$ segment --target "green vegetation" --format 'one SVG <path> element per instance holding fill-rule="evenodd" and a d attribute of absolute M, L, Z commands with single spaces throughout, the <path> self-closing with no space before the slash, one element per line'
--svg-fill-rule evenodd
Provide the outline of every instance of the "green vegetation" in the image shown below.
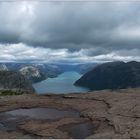
<path fill-rule="evenodd" d="M 17 95 L 21 95 L 25 93 L 26 92 L 20 91 L 15 91 L 7 90 L 3 90 L 5 91 L 0 91 L 0 96 L 8 96 Z"/>

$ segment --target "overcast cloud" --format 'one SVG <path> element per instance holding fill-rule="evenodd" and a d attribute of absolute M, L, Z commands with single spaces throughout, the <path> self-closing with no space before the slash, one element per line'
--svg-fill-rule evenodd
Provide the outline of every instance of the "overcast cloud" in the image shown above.
<path fill-rule="evenodd" d="M 90 62 L 98 62 L 115 61 L 119 60 L 123 61 L 140 60 L 139 53 L 140 55 L 140 2 L 73 2 L 30 2 L 25 1 L 23 2 L 14 2 L 10 3 L 6 2 L 0 2 L 0 61 L 24 61 L 59 62 L 69 62 L 73 63 Z"/>

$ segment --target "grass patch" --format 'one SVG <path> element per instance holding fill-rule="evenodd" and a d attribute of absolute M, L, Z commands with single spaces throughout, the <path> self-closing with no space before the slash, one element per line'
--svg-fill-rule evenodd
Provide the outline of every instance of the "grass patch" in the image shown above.
<path fill-rule="evenodd" d="M 20 91 L 16 91 L 7 90 L 3 91 L 0 91 L 0 96 L 8 96 L 17 95 L 21 95 L 25 93 L 26 92 Z"/>

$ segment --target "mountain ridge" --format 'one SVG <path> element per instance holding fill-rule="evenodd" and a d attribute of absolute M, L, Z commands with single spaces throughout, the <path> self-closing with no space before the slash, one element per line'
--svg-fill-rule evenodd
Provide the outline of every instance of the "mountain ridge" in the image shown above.
<path fill-rule="evenodd" d="M 0 71 L 0 91 L 7 91 L 5 90 L 19 92 L 23 91 L 29 93 L 33 93 L 34 91 L 34 90 L 30 81 L 24 76 L 18 72 L 12 71 Z"/>
<path fill-rule="evenodd" d="M 140 62 L 132 61 L 126 63 L 124 62 L 119 61 L 117 62 L 110 62 L 102 64 L 97 66 L 92 70 L 88 72 L 75 82 L 74 84 L 80 86 L 84 86 L 89 88 L 93 90 L 111 89 L 119 89 L 132 87 L 139 87 L 140 85 Z"/>

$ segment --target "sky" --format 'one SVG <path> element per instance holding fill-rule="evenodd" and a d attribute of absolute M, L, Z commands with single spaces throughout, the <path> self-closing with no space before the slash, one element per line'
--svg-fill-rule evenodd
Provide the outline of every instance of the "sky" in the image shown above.
<path fill-rule="evenodd" d="M 52 2 L 45 0 L 36 0 L 20 1 L 12 0 L 6 1 L 0 0 L 0 62 L 22 62 L 26 61 L 30 62 L 55 63 L 59 62 L 66 63 L 92 63 L 96 62 L 101 63 L 111 61 L 140 61 L 140 1 L 110 1 L 99 1 L 89 1 L 85 0 L 81 1 L 80 0 L 74 1 L 64 1 L 56 0 Z"/>

